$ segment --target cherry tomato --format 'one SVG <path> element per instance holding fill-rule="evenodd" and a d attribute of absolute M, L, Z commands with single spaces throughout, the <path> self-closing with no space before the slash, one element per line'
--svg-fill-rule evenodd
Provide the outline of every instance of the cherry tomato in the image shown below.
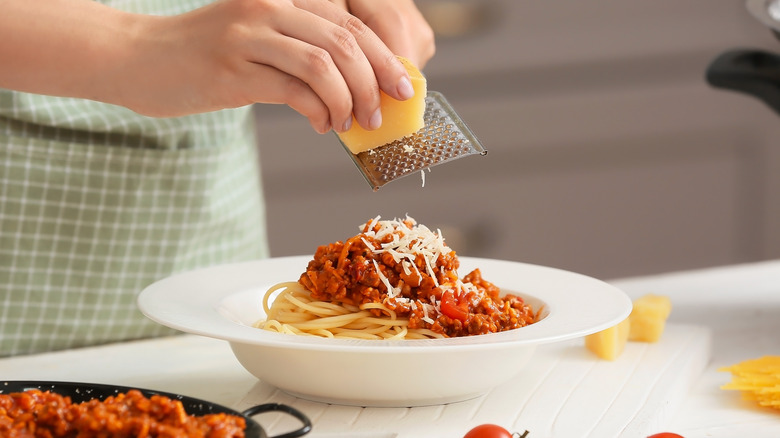
<path fill-rule="evenodd" d="M 675 433 L 664 432 L 662 433 L 654 434 L 647 437 L 648 438 L 685 438 L 680 435 Z"/>
<path fill-rule="evenodd" d="M 471 429 L 463 438 L 512 438 L 513 436 L 511 433 L 502 427 L 494 424 L 482 424 Z"/>

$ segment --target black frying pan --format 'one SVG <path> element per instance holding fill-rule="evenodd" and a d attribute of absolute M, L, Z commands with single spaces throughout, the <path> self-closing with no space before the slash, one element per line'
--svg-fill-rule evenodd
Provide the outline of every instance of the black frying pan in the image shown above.
<path fill-rule="evenodd" d="M 48 381 L 0 381 L 0 393 L 22 392 L 31 389 L 54 392 L 63 396 L 69 396 L 74 403 L 79 403 L 93 399 L 101 400 L 134 389 L 139 391 L 148 398 L 153 395 L 161 395 L 172 399 L 181 401 L 187 414 L 197 416 L 216 413 L 223 413 L 243 417 L 246 421 L 245 437 L 250 438 L 291 438 L 303 436 L 311 430 L 312 426 L 310 420 L 301 412 L 287 405 L 272 403 L 257 405 L 240 412 L 231 409 L 217 404 L 194 398 L 165 392 L 145 389 L 111 385 L 84 383 Z M 281 411 L 298 419 L 303 424 L 299 429 L 273 437 L 268 437 L 263 428 L 255 421 L 251 417 L 258 414 L 273 411 Z"/>

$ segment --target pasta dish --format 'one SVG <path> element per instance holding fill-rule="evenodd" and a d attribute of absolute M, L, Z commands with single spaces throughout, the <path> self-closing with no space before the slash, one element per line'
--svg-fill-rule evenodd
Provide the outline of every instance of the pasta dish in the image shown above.
<path fill-rule="evenodd" d="M 320 246 L 297 282 L 279 283 L 268 290 L 262 301 L 267 318 L 256 323 L 256 327 L 281 333 L 338 338 L 379 339 L 419 339 L 470 336 L 497 332 L 523 327 L 536 321 L 534 310 L 519 295 L 501 294 L 499 288 L 483 278 L 478 268 L 461 278 L 458 274 L 459 261 L 455 252 L 447 246 L 440 231 L 434 232 L 408 216 L 402 220 L 381 220 L 377 217 L 360 226 L 360 233 L 344 241 Z"/>

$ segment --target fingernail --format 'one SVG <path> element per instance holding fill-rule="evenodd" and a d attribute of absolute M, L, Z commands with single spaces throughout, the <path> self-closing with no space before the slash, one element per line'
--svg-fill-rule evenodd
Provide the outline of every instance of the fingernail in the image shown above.
<path fill-rule="evenodd" d="M 409 79 L 403 76 L 398 83 L 397 90 L 402 99 L 409 99 L 413 97 L 415 93 L 414 94 L 414 89 Z"/>
<path fill-rule="evenodd" d="M 381 110 L 377 109 L 373 114 L 370 119 L 369 121 L 369 125 L 370 129 L 374 130 L 379 128 L 382 124 L 382 119 Z"/>
<path fill-rule="evenodd" d="M 342 132 L 346 132 L 347 131 L 351 128 L 352 124 L 352 117 L 349 117 L 345 122 L 342 129 Z"/>

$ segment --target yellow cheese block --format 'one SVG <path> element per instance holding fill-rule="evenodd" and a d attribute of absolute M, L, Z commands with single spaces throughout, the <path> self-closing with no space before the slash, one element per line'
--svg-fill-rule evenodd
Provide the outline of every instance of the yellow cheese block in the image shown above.
<path fill-rule="evenodd" d="M 654 343 L 659 340 L 664 330 L 666 321 L 671 311 L 671 301 L 667 296 L 648 294 L 633 301 L 632 311 L 628 318 L 619 324 L 600 332 L 585 336 L 585 346 L 601 358 L 609 360 L 614 360 L 622 353 L 627 341 L 646 342 Z"/>
<path fill-rule="evenodd" d="M 629 336 L 629 341 L 648 342 L 656 342 L 660 339 L 665 327 L 666 320 L 667 320 L 671 311 L 671 300 L 666 296 L 649 294 L 634 300 L 632 312 L 629 317 L 631 324 Z"/>
<path fill-rule="evenodd" d="M 622 352 L 628 340 L 628 336 L 630 329 L 631 321 L 627 318 L 617 325 L 596 333 L 585 336 L 585 346 L 599 357 L 608 360 L 615 360 Z"/>
<path fill-rule="evenodd" d="M 410 135 L 420 130 L 424 125 L 425 99 L 427 92 L 427 83 L 425 78 L 416 66 L 404 58 L 398 57 L 409 73 L 415 94 L 412 98 L 402 101 L 397 100 L 380 91 L 380 101 L 383 123 L 377 130 L 366 130 L 361 127 L 354 118 L 350 129 L 338 135 L 345 146 L 354 154 L 375 148 Z"/>

